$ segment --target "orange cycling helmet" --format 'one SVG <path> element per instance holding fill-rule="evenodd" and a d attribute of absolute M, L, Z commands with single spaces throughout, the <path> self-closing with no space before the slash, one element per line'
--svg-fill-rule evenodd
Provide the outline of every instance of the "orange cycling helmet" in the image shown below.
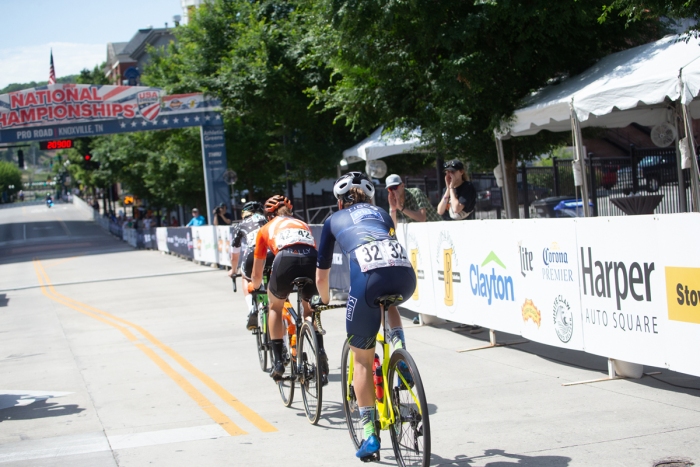
<path fill-rule="evenodd" d="M 283 206 L 285 206 L 291 211 L 293 210 L 293 206 L 290 200 L 286 197 L 282 195 L 274 195 L 267 200 L 264 207 L 266 213 L 271 214 L 275 214 L 277 210 Z"/>

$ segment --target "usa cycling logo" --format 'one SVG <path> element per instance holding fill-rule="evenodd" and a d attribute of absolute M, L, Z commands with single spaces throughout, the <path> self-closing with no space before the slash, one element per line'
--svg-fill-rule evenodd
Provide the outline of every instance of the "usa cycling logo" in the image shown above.
<path fill-rule="evenodd" d="M 349 322 L 353 320 L 354 309 L 357 303 L 357 299 L 355 297 L 349 296 L 348 295 L 346 318 Z"/>
<path fill-rule="evenodd" d="M 160 96 L 158 92 L 149 90 L 137 93 L 137 100 L 140 113 L 145 119 L 151 122 L 158 117 L 160 110 Z"/>

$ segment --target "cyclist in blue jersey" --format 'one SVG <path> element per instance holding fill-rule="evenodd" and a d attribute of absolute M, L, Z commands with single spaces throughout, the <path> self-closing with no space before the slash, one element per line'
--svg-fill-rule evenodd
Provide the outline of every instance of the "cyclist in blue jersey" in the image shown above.
<path fill-rule="evenodd" d="M 363 424 L 364 438 L 356 456 L 362 458 L 376 453 L 381 447 L 375 432 L 375 393 L 372 376 L 377 334 L 381 325 L 381 314 L 379 305 L 374 302 L 380 296 L 390 294 L 401 294 L 405 299 L 413 294 L 416 284 L 415 273 L 402 245 L 397 241 L 393 221 L 386 211 L 370 203 L 376 189 L 365 173 L 349 172 L 337 180 L 334 186 L 334 194 L 338 200 L 339 211 L 333 214 L 325 221 L 319 246 L 316 280 L 319 295 L 314 304 L 329 302 L 329 276 L 335 241 L 339 244 L 343 252 L 350 256 L 350 269 L 351 281 L 346 314 L 346 330 L 355 361 L 355 366 L 353 383 Z M 391 306 L 388 315 L 389 336 L 395 348 L 405 348 L 405 339 L 398 308 Z"/>

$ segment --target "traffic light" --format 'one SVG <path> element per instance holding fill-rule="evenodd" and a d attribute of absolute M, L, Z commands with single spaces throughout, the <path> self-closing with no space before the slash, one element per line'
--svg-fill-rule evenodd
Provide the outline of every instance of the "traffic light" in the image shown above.
<path fill-rule="evenodd" d="M 21 170 L 25 169 L 24 168 L 24 154 L 22 149 L 20 149 L 17 151 L 18 161 L 18 165 Z"/>
<path fill-rule="evenodd" d="M 90 154 L 85 154 L 83 157 L 83 168 L 86 170 L 95 170 L 99 168 L 99 163 L 95 161 L 92 155 Z"/>

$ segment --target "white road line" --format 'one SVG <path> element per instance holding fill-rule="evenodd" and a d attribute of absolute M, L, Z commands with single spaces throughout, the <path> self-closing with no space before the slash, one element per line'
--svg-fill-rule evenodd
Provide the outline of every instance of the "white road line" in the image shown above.
<path fill-rule="evenodd" d="M 103 432 L 90 433 L 25 441 L 0 445 L 0 463 L 15 462 L 34 459 L 51 458 L 80 454 L 84 454 L 110 450 L 110 446 Z"/>
<path fill-rule="evenodd" d="M 207 439 L 212 439 L 230 436 L 220 425 L 209 425 L 171 429 L 158 431 L 108 436 L 109 442 L 114 450 L 156 445 Z"/>
<path fill-rule="evenodd" d="M 0 463 L 16 462 L 37 459 L 50 458 L 148 446 L 218 438 L 230 436 L 218 425 L 199 426 L 119 435 L 105 436 L 104 432 L 96 432 L 24 441 L 0 445 Z"/>

